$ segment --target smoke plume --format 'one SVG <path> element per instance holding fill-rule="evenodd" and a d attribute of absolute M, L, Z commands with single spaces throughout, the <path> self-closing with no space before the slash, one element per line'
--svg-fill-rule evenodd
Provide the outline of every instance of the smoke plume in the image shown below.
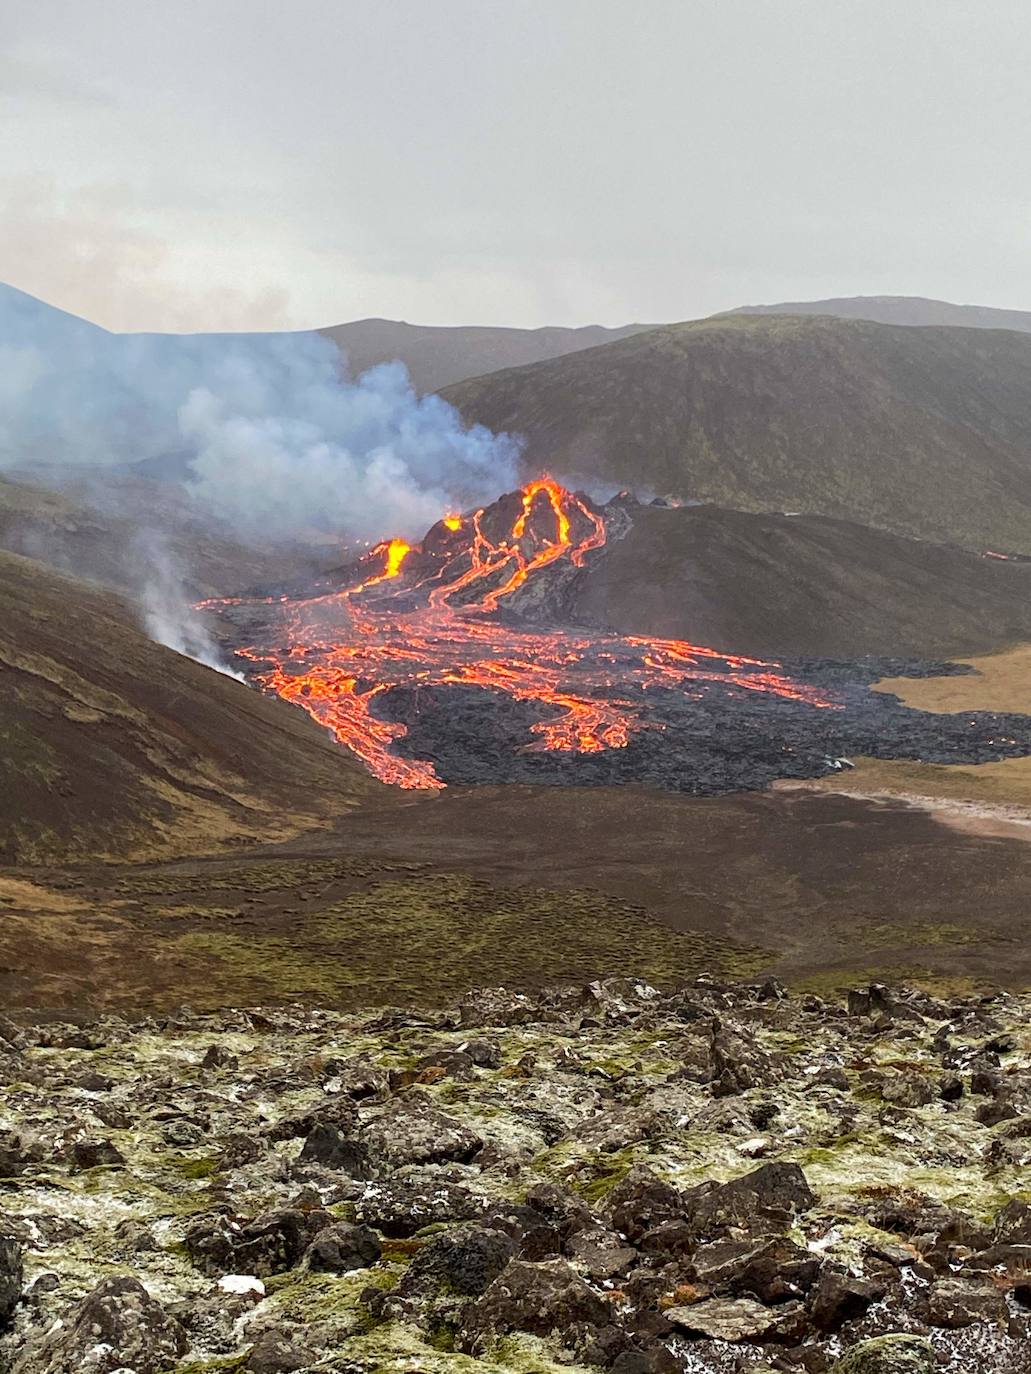
<path fill-rule="evenodd" d="M 0 288 L 0 469 L 47 469 L 50 476 L 115 467 L 182 479 L 200 511 L 230 521 L 241 533 L 272 541 L 321 531 L 359 537 L 420 533 L 450 507 L 488 500 L 514 483 L 516 444 L 479 426 L 465 428 L 456 410 L 436 396 L 417 397 L 400 362 L 380 366 L 350 380 L 335 344 L 316 334 L 170 336 L 110 334 L 9 288 Z"/>

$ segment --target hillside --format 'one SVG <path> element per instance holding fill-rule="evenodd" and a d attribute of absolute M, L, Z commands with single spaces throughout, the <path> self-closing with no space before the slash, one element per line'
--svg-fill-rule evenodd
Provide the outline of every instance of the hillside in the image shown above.
<path fill-rule="evenodd" d="M 34 558 L 57 569 L 134 594 L 145 585 L 157 563 L 181 576 L 185 593 L 198 599 L 251 585 L 267 583 L 314 568 L 318 563 L 311 550 L 287 547 L 247 546 L 235 540 L 225 528 L 201 519 L 185 495 L 173 485 L 119 473 L 105 473 L 56 490 L 30 482 L 0 476 L 0 550 Z"/>
<path fill-rule="evenodd" d="M 525 436 L 524 466 L 528 473 L 547 469 L 566 479 L 621 485 L 749 510 L 795 511 L 849 519 L 908 535 L 1009 551 L 1031 551 L 1031 338 L 1019 333 L 948 328 L 912 329 L 828 318 L 731 316 L 664 327 L 599 348 L 465 382 L 443 391 L 465 418 Z"/>
<path fill-rule="evenodd" d="M 130 610 L 113 596 L 58 575 L 35 561 L 0 553 L 0 861 L 25 863 L 63 857 L 208 852 L 244 839 L 285 838 L 384 791 L 302 714 L 144 638 Z"/>
<path fill-rule="evenodd" d="M 950 326 L 1031 332 L 1031 312 L 993 307 L 960 304 L 914 296 L 858 296 L 803 302 L 793 302 L 741 307 L 726 313 L 754 315 L 824 315 L 904 326 Z"/>
<path fill-rule="evenodd" d="M 763 657 L 895 655 L 934 657 L 991 650 L 1031 636 L 1031 563 L 989 559 L 959 548 L 904 538 L 847 521 L 813 516 L 761 515 L 708 506 L 675 508 L 629 507 L 632 523 L 625 536 L 611 540 L 571 585 L 567 605 L 573 617 L 628 633 L 660 635 Z"/>
<path fill-rule="evenodd" d="M 433 392 L 470 377 L 573 353 L 628 337 L 652 327 L 637 323 L 613 329 L 595 325 L 576 328 L 546 327 L 535 329 L 467 326 L 447 327 L 422 326 L 382 319 L 365 319 L 319 330 L 347 354 L 351 371 L 354 375 L 376 364 L 398 359 L 405 363 L 417 392 Z"/>

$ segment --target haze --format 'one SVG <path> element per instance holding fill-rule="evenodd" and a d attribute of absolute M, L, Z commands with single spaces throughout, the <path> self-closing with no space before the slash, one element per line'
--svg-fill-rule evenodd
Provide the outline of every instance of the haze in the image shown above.
<path fill-rule="evenodd" d="M 747 303 L 861 293 L 917 294 L 1027 308 L 1031 303 L 1024 137 L 1031 108 L 1027 72 L 1031 14 L 1022 3 L 853 3 L 651 0 L 644 7 L 604 0 L 436 0 L 432 3 L 307 0 L 292 4 L 63 0 L 0 2 L 0 105 L 5 133 L 0 166 L 0 250 L 6 281 L 112 328 L 188 330 L 307 327 L 375 314 L 430 323 L 571 324 L 688 318 Z"/>

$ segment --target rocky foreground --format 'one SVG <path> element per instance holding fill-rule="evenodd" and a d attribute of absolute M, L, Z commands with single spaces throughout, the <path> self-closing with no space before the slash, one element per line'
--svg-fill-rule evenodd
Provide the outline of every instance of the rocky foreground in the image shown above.
<path fill-rule="evenodd" d="M 876 987 L 849 995 L 848 1006 L 786 996 L 780 985 L 720 986 L 704 979 L 669 995 L 624 979 L 526 996 L 503 991 L 474 992 L 452 1011 L 342 1016 L 296 1008 L 40 1027 L 1 1022 L 3 1215 L 0 1221 L 0 1368 L 20 1374 L 181 1374 L 331 1370 L 350 1374 L 610 1368 L 618 1374 L 724 1374 L 778 1370 L 864 1374 L 1026 1374 L 1031 1364 L 1031 997 L 950 999 Z"/>

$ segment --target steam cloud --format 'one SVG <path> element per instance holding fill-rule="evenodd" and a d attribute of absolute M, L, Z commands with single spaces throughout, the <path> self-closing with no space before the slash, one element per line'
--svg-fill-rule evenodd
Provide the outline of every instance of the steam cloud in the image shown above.
<path fill-rule="evenodd" d="M 199 510 L 224 519 L 252 537 L 279 540 L 321 530 L 357 537 L 420 533 L 450 507 L 487 500 L 515 483 L 515 441 L 479 426 L 465 429 L 456 410 L 436 396 L 417 397 L 400 362 L 382 365 L 351 381 L 342 374 L 342 359 L 333 342 L 314 334 L 170 336 L 109 334 L 8 288 L 0 288 L 0 469 L 45 467 L 53 475 L 148 461 L 148 469 L 182 476 Z"/>

